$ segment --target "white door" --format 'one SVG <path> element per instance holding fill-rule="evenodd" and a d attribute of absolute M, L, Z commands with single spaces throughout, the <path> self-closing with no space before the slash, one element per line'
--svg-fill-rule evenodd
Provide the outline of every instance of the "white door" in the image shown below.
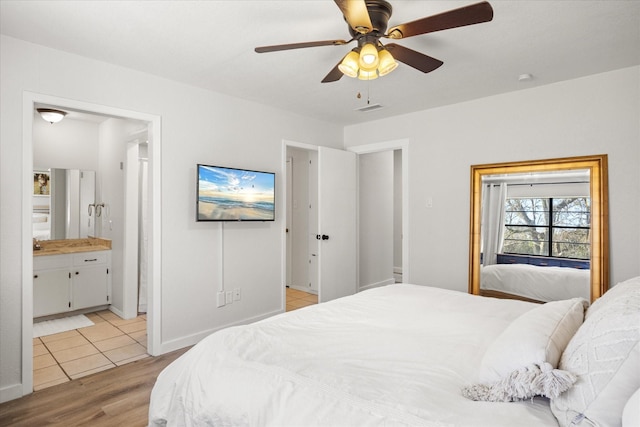
<path fill-rule="evenodd" d="M 308 199 L 309 203 L 308 216 L 308 243 L 309 264 L 308 274 L 309 290 L 318 293 L 319 275 L 319 250 L 321 241 L 316 239 L 318 227 L 318 170 L 318 155 L 316 151 L 309 152 L 308 191 Z"/>
<path fill-rule="evenodd" d="M 356 228 L 357 224 L 356 215 L 356 153 L 322 147 L 318 148 L 318 225 L 319 251 L 319 302 L 324 302 L 355 293 L 357 289 L 356 280 Z"/>

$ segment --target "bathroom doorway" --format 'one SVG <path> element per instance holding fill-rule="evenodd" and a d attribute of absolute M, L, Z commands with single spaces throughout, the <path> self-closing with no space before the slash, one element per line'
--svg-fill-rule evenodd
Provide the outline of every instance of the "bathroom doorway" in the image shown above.
<path fill-rule="evenodd" d="M 116 284 L 113 288 L 113 298 L 108 311 L 103 309 L 86 316 L 92 317 L 98 329 L 110 330 L 105 335 L 93 334 L 87 329 L 81 334 L 90 344 L 82 343 L 78 350 L 92 353 L 94 359 L 99 358 L 95 350 L 103 356 L 105 351 L 111 356 L 106 358 L 115 366 L 144 355 L 127 353 L 121 349 L 129 345 L 130 349 L 143 347 L 145 356 L 158 354 L 160 345 L 160 305 L 153 291 L 161 283 L 158 271 L 160 249 L 158 243 L 152 243 L 154 250 L 149 250 L 153 255 L 143 267 L 148 282 L 147 295 L 148 314 L 138 315 L 139 301 L 138 293 L 139 269 L 136 261 L 133 287 L 123 277 L 125 270 L 124 265 L 116 275 L 117 267 L 113 271 Z M 40 118 L 34 115 L 35 106 L 50 106 L 59 108 L 72 114 L 85 114 L 103 117 L 99 120 L 134 123 L 147 134 L 145 139 L 148 143 L 147 160 L 149 177 L 159 176 L 160 159 L 160 117 L 151 115 L 32 93 L 27 93 L 25 97 L 24 120 L 26 125 L 23 142 L 25 152 L 24 175 L 29 176 L 36 165 L 34 154 L 34 127 Z M 33 335 L 33 258 L 31 244 L 25 244 L 23 248 L 23 395 L 30 393 L 34 385 L 33 370 L 36 366 L 34 359 L 43 348 L 35 349 Z M 128 246 L 121 242 L 117 245 L 113 235 L 131 221 L 118 224 L 118 218 L 105 211 L 105 217 L 97 227 L 96 234 L 112 239 L 113 248 L 123 260 L 128 259 L 131 252 L 135 251 L 134 259 L 138 259 L 138 233 L 134 245 Z M 148 241 L 154 242 L 153 235 L 159 232 L 159 198 L 160 188 L 159 183 L 150 187 L 147 207 L 150 212 L 155 211 L 156 215 L 148 215 Z M 33 202 L 30 195 L 25 195 L 23 210 L 25 218 L 23 232 L 24 239 L 30 243 L 32 238 L 31 213 Z M 95 183 L 104 197 L 111 197 L 115 201 L 113 180 L 107 176 Z M 59 354 L 53 359 L 58 363 L 67 363 L 57 344 L 46 344 L 42 341 L 44 347 L 53 347 Z M 115 163 L 117 170 L 110 173 L 123 175 L 127 160 Z M 126 206 L 128 193 L 123 195 L 122 185 L 119 190 L 121 200 L 113 203 Z M 138 176 L 139 162 L 136 158 L 135 188 L 139 190 L 140 181 Z M 129 134 L 120 142 L 130 141 L 135 127 L 129 127 Z M 137 212 L 139 201 L 136 197 L 135 229 L 139 228 Z M 70 369 L 68 377 L 77 377 L 77 373 Z M 103 136 L 113 130 L 112 126 L 110 130 L 98 132 Z M 103 369 L 99 366 L 94 369 Z"/>

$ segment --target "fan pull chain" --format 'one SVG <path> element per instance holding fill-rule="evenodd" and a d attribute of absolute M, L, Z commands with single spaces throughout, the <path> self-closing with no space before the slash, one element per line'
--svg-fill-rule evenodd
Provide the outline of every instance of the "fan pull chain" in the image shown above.
<path fill-rule="evenodd" d="M 370 89 L 369 82 L 370 81 L 367 81 L 367 105 L 370 105 L 370 94 L 369 87 Z M 357 99 L 361 99 L 362 97 L 361 93 L 359 91 L 356 96 Z"/>

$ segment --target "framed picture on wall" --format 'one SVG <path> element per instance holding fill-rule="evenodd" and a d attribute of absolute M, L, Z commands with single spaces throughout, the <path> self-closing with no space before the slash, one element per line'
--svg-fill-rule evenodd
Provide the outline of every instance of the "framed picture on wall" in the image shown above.
<path fill-rule="evenodd" d="M 34 196 L 50 196 L 50 175 L 48 171 L 34 171 L 33 184 L 33 192 Z"/>

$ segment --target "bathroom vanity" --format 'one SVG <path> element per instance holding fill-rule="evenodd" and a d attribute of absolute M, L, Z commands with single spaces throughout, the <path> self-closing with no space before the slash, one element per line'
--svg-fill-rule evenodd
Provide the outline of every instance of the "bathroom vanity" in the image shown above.
<path fill-rule="evenodd" d="M 37 242 L 40 249 L 34 249 L 33 299 L 34 303 L 33 318 L 109 305 L 111 297 L 111 240 L 92 238 L 79 239 L 52 240 Z"/>

